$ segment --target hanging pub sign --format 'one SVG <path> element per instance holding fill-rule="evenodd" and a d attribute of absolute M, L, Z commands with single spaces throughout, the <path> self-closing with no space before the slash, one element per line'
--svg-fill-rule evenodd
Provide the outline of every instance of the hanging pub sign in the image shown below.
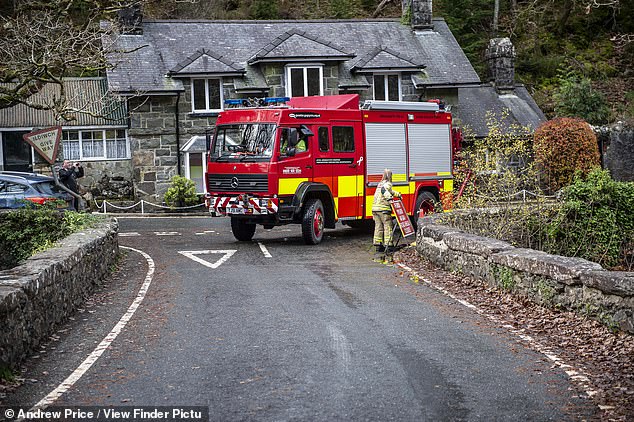
<path fill-rule="evenodd" d="M 411 235 L 415 234 L 415 230 L 410 220 L 404 205 L 401 199 L 395 199 L 390 201 L 393 211 L 396 217 L 397 222 L 400 228 L 403 237 L 407 237 Z"/>
<path fill-rule="evenodd" d="M 56 160 L 62 133 L 62 126 L 55 126 L 48 128 L 35 131 L 23 135 L 23 139 L 33 147 L 43 159 L 52 165 Z"/>

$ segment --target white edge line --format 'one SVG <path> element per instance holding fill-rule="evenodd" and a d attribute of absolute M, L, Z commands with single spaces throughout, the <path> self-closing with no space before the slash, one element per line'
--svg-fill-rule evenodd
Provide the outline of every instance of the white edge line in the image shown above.
<path fill-rule="evenodd" d="M 262 252 L 266 258 L 272 258 L 272 256 L 269 252 L 267 248 L 260 242 L 258 242 L 258 244 Z"/>
<path fill-rule="evenodd" d="M 418 273 L 411 268 L 398 262 L 396 265 L 407 271 L 431 287 L 472 310 L 505 328 L 525 342 L 529 344 L 533 349 L 547 357 L 556 366 L 564 371 L 572 381 L 581 386 L 586 394 L 591 397 L 597 394 L 597 391 L 591 389 L 589 377 L 581 371 L 575 370 L 572 366 L 567 364 L 551 351 L 530 336 L 524 333 L 522 329 L 517 329 L 496 317 L 485 312 L 474 305 L 464 300 L 458 298 L 445 289 L 420 276 Z"/>
<path fill-rule="evenodd" d="M 111 344 L 123 330 L 138 308 L 143 300 L 152 282 L 155 266 L 154 262 L 150 256 L 144 252 L 130 247 L 120 246 L 120 248 L 128 249 L 136 252 L 142 255 L 146 260 L 148 264 L 148 270 L 144 281 L 135 299 L 124 314 L 119 321 L 109 333 L 85 360 L 56 388 L 31 408 L 30 411 L 46 408 L 56 401 L 78 381 L 91 367 L 97 360 L 108 348 Z"/>

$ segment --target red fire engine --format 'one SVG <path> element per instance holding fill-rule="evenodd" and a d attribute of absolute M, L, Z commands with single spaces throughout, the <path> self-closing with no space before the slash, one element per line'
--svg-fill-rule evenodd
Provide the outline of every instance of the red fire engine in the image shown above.
<path fill-rule="evenodd" d="M 240 241 L 251 241 L 258 224 L 266 228 L 293 223 L 301 225 L 305 243 L 316 244 L 322 240 L 324 228 L 334 228 L 337 221 L 351 226 L 360 225 L 372 218 L 371 208 L 374 192 L 385 168 L 392 169 L 394 188 L 402 194 L 403 202 L 411 217 L 417 218 L 420 211 L 429 212 L 439 203 L 445 208 L 450 207 L 453 187 L 452 166 L 453 162 L 451 116 L 438 102 L 403 102 L 367 101 L 360 108 L 358 94 L 329 96 L 295 97 L 278 106 L 277 99 L 266 99 L 271 104 L 250 108 L 227 109 L 219 114 L 208 157 L 206 176 L 206 203 L 212 216 L 230 216 L 233 235 Z"/>

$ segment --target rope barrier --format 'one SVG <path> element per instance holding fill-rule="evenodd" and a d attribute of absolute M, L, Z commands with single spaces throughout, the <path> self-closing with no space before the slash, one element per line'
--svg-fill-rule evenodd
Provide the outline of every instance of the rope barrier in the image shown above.
<path fill-rule="evenodd" d="M 122 206 L 116 205 L 104 200 L 99 204 L 95 198 L 94 202 L 97 209 L 102 210 L 99 212 L 106 214 L 108 207 L 113 208 L 117 210 L 129 210 L 135 208 L 139 205 L 141 206 L 141 213 L 145 215 L 145 205 L 150 205 L 161 209 L 178 210 L 186 210 L 201 207 L 206 205 L 202 203 L 191 206 L 179 207 L 175 207 L 165 206 L 160 204 L 156 204 L 143 200 L 141 200 L 129 206 Z"/>

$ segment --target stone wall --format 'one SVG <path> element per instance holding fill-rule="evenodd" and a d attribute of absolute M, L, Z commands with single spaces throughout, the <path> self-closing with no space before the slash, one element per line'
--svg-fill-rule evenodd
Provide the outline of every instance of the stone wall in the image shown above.
<path fill-rule="evenodd" d="M 29 259 L 21 266 L 8 270 L 0 271 L 0 322 L 2 326 L 0 337 L 0 367 L 14 367 L 53 333 L 59 325 L 75 312 L 97 285 L 106 277 L 118 254 L 117 223 L 113 220 L 109 220 L 92 229 L 70 235 L 60 242 L 59 246 L 37 254 Z"/>
<path fill-rule="evenodd" d="M 572 310 L 594 318 L 612 327 L 616 327 L 634 334 L 634 272 L 605 271 L 600 265 L 583 259 L 558 256 L 530 249 L 517 248 L 506 242 L 470 234 L 457 229 L 440 224 L 438 217 L 431 216 L 418 220 L 417 249 L 420 254 L 436 264 L 446 269 L 479 279 L 524 296 L 541 305 Z"/>

